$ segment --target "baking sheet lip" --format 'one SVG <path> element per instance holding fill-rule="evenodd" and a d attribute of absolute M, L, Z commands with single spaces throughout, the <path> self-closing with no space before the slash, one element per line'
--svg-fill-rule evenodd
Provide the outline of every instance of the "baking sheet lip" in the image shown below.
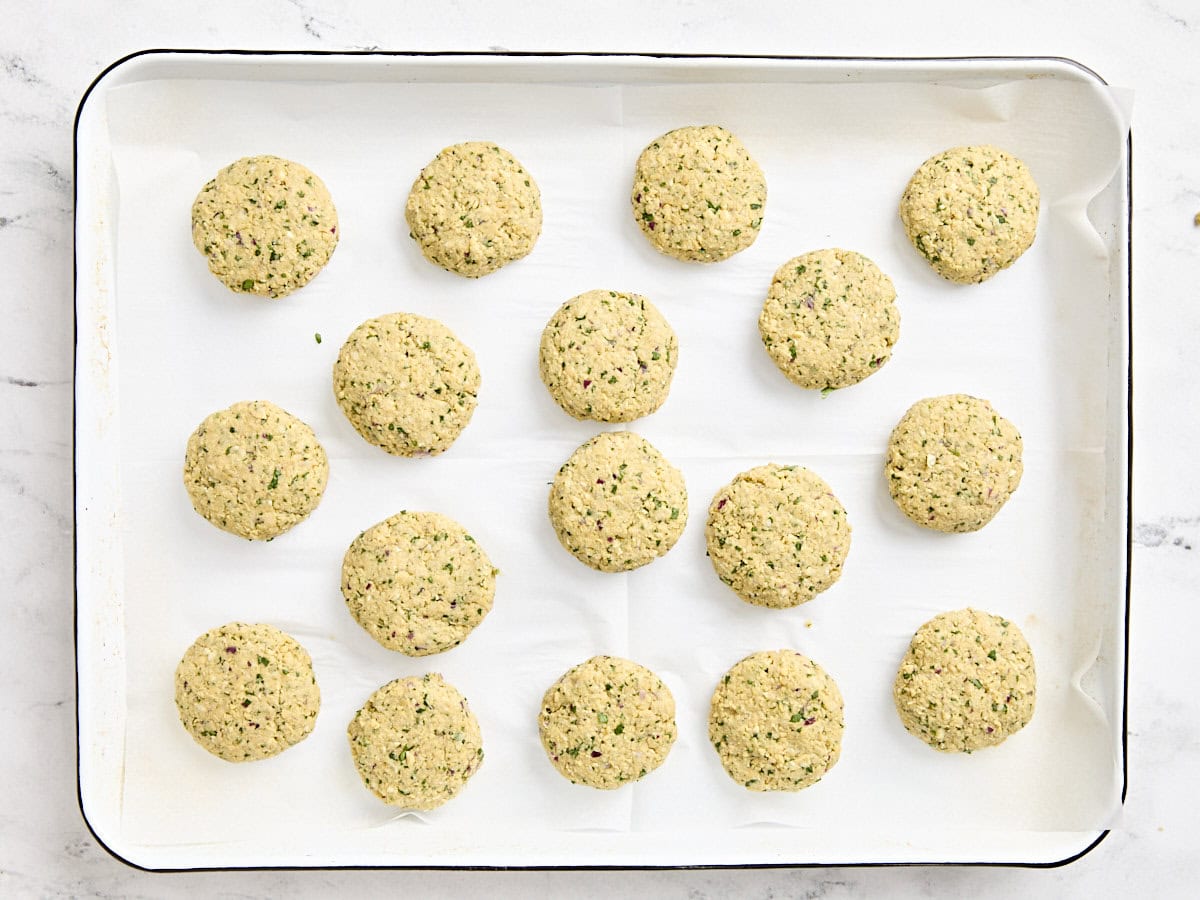
<path fill-rule="evenodd" d="M 113 72 L 140 58 L 190 55 L 236 57 L 262 56 L 267 57 L 382 57 L 412 59 L 433 58 L 523 58 L 536 59 L 605 58 L 694 60 L 850 62 L 871 63 L 1039 63 L 1059 63 L 1075 68 L 1101 85 L 1108 86 L 1109 82 L 1091 67 L 1071 57 L 1050 55 L 882 56 L 775 54 L 736 54 L 636 51 L 555 50 L 435 50 L 428 51 L 369 49 L 333 50 L 313 49 L 178 48 L 148 48 L 132 52 L 115 60 L 98 73 L 83 93 L 76 111 L 74 132 L 77 139 L 79 119 L 92 92 Z"/>
<path fill-rule="evenodd" d="M 88 821 L 85 813 L 83 818 L 90 832 L 104 850 L 116 860 L 135 870 L 156 874 L 196 872 L 321 871 L 454 871 L 515 872 L 650 871 L 816 869 L 835 868 L 886 868 L 949 867 L 1051 869 L 1066 866 L 1087 855 L 1108 837 L 1112 829 L 1105 829 L 1079 851 L 1060 860 L 1040 862 L 1024 861 L 892 861 L 761 863 L 586 865 L 525 865 L 521 866 L 417 864 L 407 865 L 276 865 L 165 867 L 149 867 L 131 861 L 104 843 Z"/>
<path fill-rule="evenodd" d="M 1133 509 L 1134 414 L 1133 323 L 1133 153 L 1132 128 L 1126 139 L 1126 270 L 1125 290 L 1127 303 L 1126 318 L 1126 429 L 1126 490 L 1125 595 L 1123 647 L 1122 710 L 1121 746 L 1122 750 L 1122 782 L 1120 801 L 1124 807 L 1128 788 L 1128 707 L 1129 685 L 1129 645 L 1132 587 L 1133 536 L 1134 532 Z"/>
<path fill-rule="evenodd" d="M 1074 67 L 1104 86 L 1109 83 L 1092 68 L 1072 58 L 1057 56 L 950 56 L 922 57 L 828 56 L 766 54 L 728 54 L 592 51 L 501 51 L 275 50 L 162 48 L 138 50 L 114 61 L 97 74 L 82 95 L 73 120 L 73 206 L 72 261 L 73 265 L 72 488 L 73 635 L 75 648 L 76 730 L 76 798 L 86 829 L 105 852 L 128 867 L 145 872 L 240 871 L 444 870 L 449 871 L 638 871 L 713 869 L 862 868 L 929 866 L 1029 868 L 1042 869 L 1064 867 L 1089 854 L 1109 836 L 1111 829 L 1101 830 L 1092 841 L 1072 855 L 1053 861 L 887 861 L 699 864 L 486 866 L 482 865 L 319 865 L 156 867 L 143 866 L 116 851 L 100 835 L 89 818 L 83 794 L 81 755 L 79 640 L 78 428 L 79 342 L 79 226 L 80 122 L 91 96 L 112 72 L 141 57 L 178 55 L 352 57 L 375 56 L 418 59 L 439 57 L 528 58 L 614 57 L 656 59 L 813 61 L 818 62 L 933 62 L 1060 63 Z M 1122 782 L 1119 802 L 1124 806 L 1128 788 L 1129 637 L 1132 584 L 1133 506 L 1133 294 L 1132 229 L 1133 206 L 1132 167 L 1133 140 L 1131 128 L 1126 137 L 1125 177 L 1126 333 L 1126 482 L 1125 595 L 1122 684 Z"/>

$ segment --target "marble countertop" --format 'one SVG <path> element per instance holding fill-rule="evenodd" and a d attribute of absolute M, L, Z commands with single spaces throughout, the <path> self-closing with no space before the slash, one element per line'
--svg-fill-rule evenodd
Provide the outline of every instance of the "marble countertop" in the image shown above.
<path fill-rule="evenodd" d="M 1020 0 L 985 19 L 948 0 L 923 3 L 760 0 L 750 6 L 693 0 L 582 5 L 570 13 L 554 2 L 349 3 L 344 0 L 266 0 L 252 5 L 216 0 L 192 9 L 134 0 L 121 4 L 66 0 L 49 10 L 5 1 L 0 46 L 0 255 L 6 325 L 0 336 L 0 514 L 4 651 L 0 662 L 0 763 L 9 790 L 0 815 L 0 896 L 299 896 L 416 894 L 597 896 L 637 892 L 670 897 L 774 896 L 843 897 L 880 893 L 898 896 L 1128 895 L 1191 896 L 1200 873 L 1195 837 L 1200 828 L 1199 705 L 1185 671 L 1189 633 L 1200 628 L 1200 608 L 1191 592 L 1200 580 L 1200 471 L 1187 448 L 1200 445 L 1200 420 L 1185 399 L 1200 393 L 1200 375 L 1192 365 L 1194 338 L 1200 337 L 1200 230 L 1192 221 L 1200 206 L 1200 111 L 1200 7 L 1192 0 Z M 1054 870 L 936 867 L 852 869 L 648 872 L 268 872 L 147 874 L 112 859 L 87 832 L 76 803 L 72 580 L 72 122 L 79 97 L 104 66 L 133 51 L 153 47 L 321 49 L 600 50 L 903 56 L 1050 55 L 1074 58 L 1134 94 L 1134 343 L 1135 361 L 1134 547 L 1129 686 L 1129 798 L 1107 841 L 1075 864 Z"/>

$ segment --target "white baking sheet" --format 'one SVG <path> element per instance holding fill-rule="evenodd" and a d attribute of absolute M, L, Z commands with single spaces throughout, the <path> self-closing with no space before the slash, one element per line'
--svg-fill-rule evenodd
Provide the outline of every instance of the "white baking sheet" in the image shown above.
<path fill-rule="evenodd" d="M 1127 122 L 1110 92 L 1059 63 L 1035 79 L 962 63 L 934 85 L 897 75 L 851 84 L 812 83 L 804 63 L 697 64 L 687 79 L 668 61 L 605 68 L 583 80 L 564 59 L 513 76 L 502 59 L 459 63 L 443 78 L 419 61 L 296 62 L 273 78 L 269 58 L 254 73 L 218 58 L 117 83 L 88 102 L 103 105 L 114 193 L 102 225 L 114 295 L 96 296 L 112 317 L 97 328 L 111 354 L 102 401 L 80 408 L 81 449 L 94 421 L 115 458 L 111 516 L 97 533 L 81 527 L 81 545 L 113 540 L 109 589 L 80 584 L 81 655 L 111 645 L 123 687 L 105 701 L 80 672 L 81 745 L 95 737 L 105 763 L 81 761 L 84 796 L 104 793 L 109 846 L 150 865 L 671 864 L 997 859 L 1024 847 L 1083 847 L 1118 810 L 1122 785 L 1120 628 L 1124 607 L 1124 295 L 1111 280 L 1118 226 L 1087 217 L 1094 198 L 1107 214 L 1123 175 Z M 575 446 L 605 426 L 572 421 L 552 402 L 536 375 L 541 327 L 563 300 L 596 286 L 640 292 L 653 299 L 680 335 L 680 362 L 671 396 L 659 414 L 631 425 L 685 471 L 692 509 L 684 537 L 667 557 L 630 575 L 601 574 L 580 565 L 557 544 L 544 512 L 549 481 Z M 462 647 L 418 661 L 381 649 L 350 619 L 338 590 L 341 554 L 358 531 L 403 508 L 439 510 L 465 523 L 501 570 L 494 611 Z M 343 338 L 364 318 L 402 309 L 442 319 L 476 352 L 484 379 L 476 417 L 449 453 L 424 461 L 393 458 L 361 441 L 334 404 L 329 371 Z M 1036 653 L 1040 693 L 1033 723 L 1001 747 L 969 756 L 938 755 L 903 731 L 891 706 L 891 680 L 913 630 L 933 613 L 972 604 L 1019 622 Z M 714 492 L 740 470 L 769 461 L 809 465 L 829 481 L 847 508 L 854 540 L 841 582 L 809 604 L 788 612 L 749 607 L 718 582 L 704 554 L 704 511 Z M 326 271 L 300 293 L 274 303 L 232 294 L 211 277 L 191 243 L 187 215 L 196 190 L 226 162 L 260 152 L 296 159 L 321 174 L 339 206 L 341 243 Z M 230 620 L 271 622 L 296 636 L 312 654 L 324 702 L 311 738 L 272 761 L 233 766 L 205 754 L 179 726 L 173 702 L 173 667 L 196 634 Z M 775 370 L 757 339 L 757 313 L 775 267 L 796 254 L 834 245 L 863 251 L 895 280 L 903 326 L 891 363 L 861 385 L 825 397 L 795 388 Z M 843 759 L 819 785 L 794 795 L 749 794 L 725 776 L 706 740 L 707 700 L 721 672 L 748 652 L 792 646 L 819 661 L 839 682 L 847 703 Z M 270 399 L 312 424 L 331 458 L 330 487 L 312 519 L 270 544 L 248 543 L 213 529 L 192 511 L 179 476 L 186 436 L 207 413 L 241 399 Z M 988 398 L 1024 432 L 1026 477 L 1011 503 L 982 533 L 946 537 L 914 527 L 893 507 L 880 471 L 889 429 L 915 399 L 960 390 Z M 944 283 L 908 245 L 895 213 L 900 190 L 922 159 L 951 145 L 989 142 L 1024 158 L 1043 190 L 1039 238 L 1020 263 L 982 286 Z M 647 141 L 674 126 L 721 122 L 740 136 L 765 170 L 770 194 L 760 238 L 751 249 L 715 267 L 682 264 L 653 252 L 630 218 L 628 190 L 634 160 Z M 546 761 L 535 731 L 540 694 L 568 667 L 600 652 L 631 657 L 660 673 L 678 700 L 679 740 L 664 766 L 636 786 L 607 793 L 570 785 Z M 402 206 L 414 174 L 444 145 L 468 139 L 494 140 L 514 152 L 541 185 L 545 228 L 532 256 L 480 281 L 466 281 L 427 264 L 406 234 Z M 439 670 L 468 697 L 481 722 L 487 758 L 458 799 L 434 813 L 398 816 L 362 787 L 349 757 L 344 726 L 369 693 L 393 677 Z M 124 618 L 91 626 L 88 612 L 112 602 Z M 101 733 L 87 705 L 115 703 Z M 119 770 L 119 786 L 92 786 Z M 79 453 L 84 488 L 90 455 Z"/>

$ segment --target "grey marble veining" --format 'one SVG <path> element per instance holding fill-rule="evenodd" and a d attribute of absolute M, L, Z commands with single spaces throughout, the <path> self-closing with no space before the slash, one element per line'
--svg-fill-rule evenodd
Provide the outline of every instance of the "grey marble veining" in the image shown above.
<path fill-rule="evenodd" d="M 1193 447 L 1200 446 L 1196 349 L 1200 339 L 1200 232 L 1191 219 L 1200 210 L 1198 29 L 1200 13 L 1193 0 L 1016 2 L 984 24 L 959 3 L 933 0 L 919 9 L 880 0 L 855 5 L 819 0 L 803 5 L 765 0 L 749 8 L 687 0 L 589 5 L 569 14 L 552 2 L 405 4 L 324 0 L 269 0 L 251 5 L 222 0 L 187 8 L 136 0 L 122 4 L 68 1 L 49 7 L 5 2 L 0 11 L 0 239 L 3 317 L 0 337 L 0 574 L 4 653 L 0 653 L 0 762 L 8 790 L 0 811 L 0 895 L 16 897 L 302 896 L 495 895 L 723 897 L 990 896 L 1192 896 L 1200 871 L 1195 839 L 1200 830 L 1200 715 L 1190 673 L 1192 636 L 1200 629 L 1200 472 Z M 1135 94 L 1135 541 L 1129 725 L 1130 794 L 1112 834 L 1096 851 L 1070 867 L 1054 870 L 936 868 L 587 873 L 340 872 L 144 874 L 113 860 L 86 832 L 75 799 L 71 442 L 72 312 L 72 119 L 80 95 L 103 66 L 136 49 L 167 46 L 356 49 L 583 49 L 887 55 L 1048 54 L 1075 57 Z"/>

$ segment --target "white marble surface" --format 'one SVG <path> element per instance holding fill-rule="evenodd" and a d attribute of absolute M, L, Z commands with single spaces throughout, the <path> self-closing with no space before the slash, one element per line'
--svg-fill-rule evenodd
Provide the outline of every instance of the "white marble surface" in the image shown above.
<path fill-rule="evenodd" d="M 301 896 L 410 894 L 591 896 L 635 893 L 684 897 L 1012 895 L 1192 896 L 1198 875 L 1200 709 L 1189 670 L 1193 637 L 1200 629 L 1200 469 L 1192 462 L 1200 431 L 1194 403 L 1200 381 L 1193 359 L 1200 334 L 1200 230 L 1191 221 L 1200 208 L 1200 4 L 1193 0 L 1021 0 L 981 21 L 962 2 L 893 3 L 759 0 L 747 5 L 693 0 L 568 5 L 549 2 L 508 3 L 263 0 L 255 4 L 215 0 L 188 10 L 137 0 L 117 4 L 65 0 L 50 7 L 0 0 L 0 267 L 5 327 L 0 330 L 0 582 L 4 626 L 0 659 L 0 764 L 6 788 L 0 811 L 0 896 Z M 873 55 L 1045 54 L 1072 57 L 1099 71 L 1109 82 L 1134 89 L 1136 447 L 1134 493 L 1135 544 L 1129 709 L 1129 798 L 1111 836 L 1094 852 L 1072 866 L 1048 871 L 978 868 L 833 869 L 822 870 L 568 873 L 340 872 L 146 874 L 113 860 L 91 839 L 76 808 L 72 612 L 71 376 L 72 372 L 72 116 L 81 93 L 104 66 L 129 52 L 150 47 L 389 49 L 547 49 Z"/>

